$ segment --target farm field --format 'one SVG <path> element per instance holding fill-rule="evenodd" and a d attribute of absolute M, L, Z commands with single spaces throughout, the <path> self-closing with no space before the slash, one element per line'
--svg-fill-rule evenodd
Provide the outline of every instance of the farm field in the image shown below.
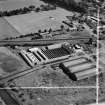
<path fill-rule="evenodd" d="M 48 29 L 52 28 L 53 30 L 58 29 L 59 29 L 62 23 L 62 21 L 66 19 L 66 15 L 67 16 L 73 15 L 73 13 L 63 9 L 59 8 L 55 9 L 57 10 L 45 11 L 37 13 L 33 12 L 28 14 L 21 15 L 9 17 L 5 17 L 6 20 L 20 33 L 23 34 L 32 33 L 30 32 L 34 33 L 32 32 L 38 32 L 39 28 L 40 29 L 43 31 L 44 29 Z"/>
<path fill-rule="evenodd" d="M 20 34 L 21 33 L 17 32 L 18 31 L 14 29 L 4 18 L 0 18 L 0 40 L 4 39 L 5 38 L 10 37 L 19 36 Z"/>
<path fill-rule="evenodd" d="M 26 67 L 25 63 L 17 56 L 11 52 L 8 48 L 2 47 L 0 47 L 0 76 L 2 77 L 8 74 L 19 71 L 20 70 L 21 70 Z"/>

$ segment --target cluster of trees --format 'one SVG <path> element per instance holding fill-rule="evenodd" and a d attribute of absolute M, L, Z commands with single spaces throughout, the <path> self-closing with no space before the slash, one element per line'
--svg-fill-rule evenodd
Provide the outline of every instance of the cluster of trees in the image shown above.
<path fill-rule="evenodd" d="M 45 29 L 43 31 L 40 29 L 39 28 L 38 32 L 29 33 L 24 35 L 22 35 L 15 37 L 9 37 L 8 39 L 8 37 L 3 40 L 10 40 L 19 38 L 32 37 L 32 39 L 30 40 L 40 39 L 44 38 L 43 37 L 41 33 L 47 33 L 51 34 L 49 33 L 54 32 L 58 30 L 52 30 L 52 28 L 47 29 L 49 30 Z M 64 25 L 61 25 L 60 27 L 60 31 L 61 29 L 63 32 L 64 28 Z M 66 30 L 69 31 L 69 28 Z"/>
<path fill-rule="evenodd" d="M 77 12 L 86 13 L 88 11 L 86 10 L 88 9 L 84 8 L 84 4 L 82 2 L 76 3 L 75 0 L 44 0 L 42 1 L 48 2 L 53 4 L 58 5 L 69 10 L 76 11 Z"/>
<path fill-rule="evenodd" d="M 39 32 L 34 33 L 36 32 L 25 34 L 26 35 L 22 35 L 15 37 L 9 37 L 8 39 L 8 37 L 3 40 L 10 40 L 19 38 L 32 37 L 32 41 L 34 39 L 40 39 L 44 37 L 40 34 L 42 33 L 46 33 L 45 32 L 51 33 L 52 31 L 51 27 L 49 30 L 46 30 L 46 28 L 43 32 L 40 28 L 38 31 Z"/>
<path fill-rule="evenodd" d="M 30 7 L 26 7 L 18 9 L 7 11 L 0 11 L 0 17 L 6 16 L 10 16 L 22 14 L 25 14 L 35 9 L 35 6 L 33 5 L 28 6 Z M 37 7 L 36 10 L 38 9 Z"/>
<path fill-rule="evenodd" d="M 56 9 L 56 7 L 48 4 L 49 5 L 40 5 L 40 7 L 36 7 L 33 5 L 28 6 L 30 7 L 26 7 L 18 9 L 7 11 L 0 11 L 0 17 L 9 16 L 19 15 L 22 14 L 26 14 L 32 11 L 38 12 L 42 11 L 46 11 Z"/>
<path fill-rule="evenodd" d="M 62 24 L 60 27 L 60 29 L 54 30 L 52 30 L 52 28 L 47 29 L 49 30 L 45 29 L 43 31 L 40 29 L 39 28 L 38 32 L 29 33 L 24 35 L 22 35 L 15 37 L 9 37 L 8 39 L 8 37 L 3 40 L 10 40 L 14 39 L 21 38 L 31 37 L 31 40 L 40 39 L 44 38 L 43 37 L 43 33 L 48 34 L 52 33 L 50 32 L 56 33 L 57 31 L 59 35 L 61 31 L 62 32 L 64 33 L 67 32 L 71 32 L 70 28 L 68 27 L 69 28 L 64 28 L 66 27 Z M 77 29 L 77 31 L 81 31 L 79 26 Z M 56 35 L 56 34 L 55 33 L 55 35 Z"/>
<path fill-rule="evenodd" d="M 9 37 L 8 39 L 8 37 L 3 40 L 10 40 L 19 38 L 32 37 L 36 37 L 36 39 L 39 39 L 43 37 L 38 33 L 30 33 L 28 34 L 22 35 L 15 37 Z"/>

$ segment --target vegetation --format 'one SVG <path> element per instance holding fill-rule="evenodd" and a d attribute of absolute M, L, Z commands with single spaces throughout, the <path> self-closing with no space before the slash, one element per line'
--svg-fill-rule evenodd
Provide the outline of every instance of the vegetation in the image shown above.
<path fill-rule="evenodd" d="M 77 3 L 73 0 L 67 0 L 69 1 L 65 0 L 42 0 L 45 2 L 52 3 L 50 4 L 58 5 L 69 10 L 76 11 L 77 12 L 86 13 L 87 11 L 88 10 L 84 7 L 87 6 L 83 4 L 85 3 L 80 2 L 82 3 Z"/>
<path fill-rule="evenodd" d="M 24 14 L 30 13 L 32 11 L 36 12 L 45 11 L 56 9 L 56 7 L 48 4 L 49 5 L 41 5 L 40 7 L 36 7 L 33 5 L 28 6 L 30 7 L 26 7 L 18 9 L 7 11 L 0 11 L 0 17 L 9 16 L 19 15 Z"/>

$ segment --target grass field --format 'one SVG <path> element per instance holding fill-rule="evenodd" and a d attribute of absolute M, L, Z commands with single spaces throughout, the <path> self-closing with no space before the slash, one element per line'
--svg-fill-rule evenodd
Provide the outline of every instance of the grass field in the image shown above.
<path fill-rule="evenodd" d="M 23 34 L 34 32 L 36 32 L 40 29 L 42 30 L 51 28 L 54 29 L 60 28 L 61 23 L 62 25 L 62 20 L 64 20 L 67 18 L 64 16 L 72 15 L 72 13 L 66 10 L 59 8 L 55 9 L 57 10 L 46 11 L 37 13 L 32 13 L 21 15 L 9 17 L 5 17 L 6 20 L 19 32 Z"/>
<path fill-rule="evenodd" d="M 8 49 L 4 47 L 0 47 L 0 75 L 2 76 L 6 76 L 4 75 L 14 72 L 19 71 L 23 68 L 24 62 L 23 64 L 22 60 L 18 59 L 20 58 L 14 54 Z"/>
<path fill-rule="evenodd" d="M 25 7 L 26 5 L 26 7 L 30 5 L 35 5 L 37 7 L 41 5 L 42 4 L 43 4 L 45 3 L 39 0 L 0 0 L 0 10 L 5 11 L 6 10 L 10 11 L 8 10 L 12 10 Z M 15 37 L 20 35 L 20 33 L 13 27 L 15 26 L 12 26 L 9 22 L 8 24 L 8 20 L 7 22 L 4 18 L 0 18 L 0 40 L 1 40 L 8 37 Z"/>
<path fill-rule="evenodd" d="M 17 33 L 17 29 L 16 31 L 4 18 L 0 18 L 0 40 L 6 38 L 6 37 L 10 37 L 19 36 L 20 35 L 18 31 Z"/>

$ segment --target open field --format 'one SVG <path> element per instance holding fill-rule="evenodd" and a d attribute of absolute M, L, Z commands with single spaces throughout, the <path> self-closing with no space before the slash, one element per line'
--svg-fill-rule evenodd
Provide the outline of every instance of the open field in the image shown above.
<path fill-rule="evenodd" d="M 64 16 L 72 15 L 72 13 L 66 10 L 59 8 L 55 9 L 57 10 L 45 11 L 37 13 L 32 12 L 32 13 L 21 15 L 9 17 L 5 17 L 6 20 L 20 33 L 25 34 L 33 32 L 38 32 L 39 29 L 44 30 L 44 29 L 48 29 L 52 28 L 53 30 L 58 29 L 59 29 L 61 24 L 63 23 L 61 22 L 67 18 Z"/>
<path fill-rule="evenodd" d="M 19 36 L 20 35 L 19 32 L 16 31 L 4 18 L 0 18 L 0 40 L 5 38 L 10 37 Z"/>
<path fill-rule="evenodd" d="M 100 40 L 101 48 L 100 46 L 99 53 L 99 68 L 101 68 L 102 72 L 99 76 L 99 102 L 103 102 L 104 101 L 105 103 L 105 40 Z"/>
<path fill-rule="evenodd" d="M 17 86 L 26 87 L 44 87 L 42 86 L 47 87 L 65 87 L 80 86 L 96 86 L 96 77 L 94 76 L 83 80 L 77 81 L 72 81 L 67 75 L 63 73 L 61 69 L 59 69 L 53 70 L 52 68 L 48 67 L 43 67 L 42 69 L 36 70 L 31 73 L 28 74 L 21 77 L 17 78 L 13 80 L 16 84 Z"/>
<path fill-rule="evenodd" d="M 1 77 L 13 72 L 15 72 L 20 70 L 23 68 L 23 64 L 25 66 L 23 62 L 19 57 L 14 54 L 8 49 L 4 47 L 0 47 L 0 75 Z"/>
<path fill-rule="evenodd" d="M 105 73 L 101 74 L 99 76 L 99 87 L 100 85 L 99 92 L 99 102 L 103 102 L 104 101 L 105 103 Z"/>
<path fill-rule="evenodd" d="M 21 8 L 26 7 L 30 5 L 34 5 L 38 7 L 39 6 L 42 4 L 43 4 L 45 3 L 39 0 L 3 0 L 1 1 L 0 2 L 0 8 L 2 8 L 2 11 L 9 10 L 17 9 L 18 7 L 18 9 Z"/>
<path fill-rule="evenodd" d="M 96 101 L 96 89 L 83 89 L 85 88 L 77 89 L 68 89 L 70 88 L 63 89 L 57 88 L 59 89 L 52 89 L 54 88 L 48 89 L 50 88 L 46 89 L 46 88 L 41 89 L 35 88 L 37 89 L 24 89 L 25 97 L 28 96 L 29 98 L 27 99 L 27 103 L 30 103 L 28 102 L 33 103 L 30 105 L 84 105 L 92 103 L 95 103 Z"/>
<path fill-rule="evenodd" d="M 90 105 L 91 103 L 95 103 L 96 101 L 96 89 L 93 88 L 89 89 L 82 88 L 80 89 L 74 88 L 76 89 L 64 88 L 36 88 L 32 89 L 31 88 L 27 89 L 21 89 L 18 93 L 11 90 L 4 90 L 6 89 L 0 90 L 0 97 L 2 97 L 5 101 L 6 105 L 19 105 L 17 104 L 18 100 L 22 105 Z M 12 94 L 14 93 L 13 97 L 11 94 L 12 97 L 10 97 L 7 93 Z M 22 97 L 18 97 L 20 96 L 19 93 L 23 93 Z M 15 103 L 13 99 L 17 100 L 16 101 Z M 21 100 L 24 99 L 24 101 Z M 9 102 L 7 101 L 8 99 L 9 101 Z"/>
<path fill-rule="evenodd" d="M 91 36 L 90 32 L 87 30 L 85 30 L 81 32 L 77 32 L 71 33 L 71 36 L 76 37 L 74 38 L 79 37 L 87 37 Z"/>

